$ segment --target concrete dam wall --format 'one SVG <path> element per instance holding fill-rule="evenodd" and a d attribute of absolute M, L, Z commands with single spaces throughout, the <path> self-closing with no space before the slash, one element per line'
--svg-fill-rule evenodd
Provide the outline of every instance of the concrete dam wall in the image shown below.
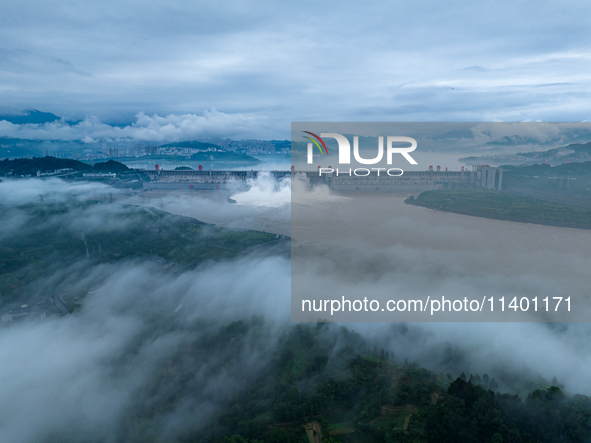
<path fill-rule="evenodd" d="M 483 167 L 470 171 L 408 171 L 399 176 L 390 176 L 383 172 L 371 171 L 368 175 L 360 176 L 332 173 L 322 173 L 311 171 L 233 171 L 156 170 L 144 171 L 151 180 L 142 184 L 145 190 L 233 190 L 250 187 L 250 181 L 264 174 L 271 174 L 277 181 L 287 177 L 302 178 L 302 173 L 311 187 L 319 185 L 325 185 L 337 192 L 421 192 L 434 189 L 448 189 L 469 184 L 494 189 L 500 188 L 502 181 L 502 169 Z"/>

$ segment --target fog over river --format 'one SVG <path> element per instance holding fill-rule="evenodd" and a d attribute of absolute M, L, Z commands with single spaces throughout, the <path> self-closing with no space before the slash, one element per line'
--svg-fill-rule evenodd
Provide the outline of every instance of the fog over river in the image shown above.
<path fill-rule="evenodd" d="M 96 441 L 129 441 L 129 435 L 145 435 L 145 430 L 128 427 L 133 414 L 174 396 L 179 402 L 153 416 L 148 431 L 173 438 L 208 427 L 213 417 L 255 380 L 269 360 L 282 347 L 280 336 L 291 328 L 291 264 L 288 256 L 254 254 L 190 268 L 170 269 L 149 260 L 124 260 L 87 267 L 86 255 L 73 265 L 61 265 L 58 256 L 48 276 L 32 283 L 25 291 L 47 294 L 63 291 L 86 294 L 79 311 L 68 316 L 12 324 L 0 333 L 0 404 L 11 405 L 0 417 L 0 440 L 29 442 L 50 441 L 83 441 L 92 434 Z M 370 264 L 369 279 L 349 268 L 344 269 L 351 287 L 359 284 L 370 298 L 373 286 L 388 285 L 398 296 L 410 296 L 419 291 L 435 293 L 488 291 L 500 295 L 514 292 L 532 296 L 550 291 L 586 293 L 589 283 L 588 270 L 591 232 L 484 219 L 434 211 L 404 204 L 405 195 L 368 195 L 356 200 L 360 212 L 379 211 L 372 214 L 376 223 L 364 230 L 343 222 L 340 244 L 352 243 L 349 232 L 356 232 L 357 262 Z M 591 394 L 591 349 L 588 344 L 591 330 L 588 323 L 349 323 L 332 326 L 336 334 L 342 325 L 361 333 L 368 345 L 386 349 L 399 361 L 415 361 L 428 368 L 457 376 L 461 373 L 488 374 L 499 382 L 500 390 L 511 391 L 509 380 L 548 382 L 554 377 L 571 393 Z M 245 192 L 236 191 L 230 204 L 227 191 L 156 193 L 122 196 L 109 203 L 113 188 L 97 183 L 66 182 L 58 179 L 5 180 L 0 185 L 0 201 L 4 206 L 39 205 L 39 195 L 52 202 L 83 201 L 93 195 L 103 196 L 107 204 L 82 207 L 73 215 L 57 215 L 46 222 L 79 237 L 80 228 L 85 232 L 125 229 L 117 220 L 123 204 L 144 205 L 223 226 L 293 235 L 295 245 L 305 245 L 306 237 L 335 235 L 335 225 L 309 222 L 291 226 L 292 215 L 303 207 L 319 207 L 332 219 L 349 220 L 343 210 L 352 195 L 331 195 L 327 189 L 317 188 L 299 205 L 291 202 L 292 182 L 275 183 L 270 177 L 261 177 Z M 245 335 L 246 347 L 237 353 L 232 346 L 209 349 L 205 344 L 226 325 L 257 318 L 265 332 Z M 322 279 L 327 295 L 340 283 L 341 275 L 311 259 L 307 277 L 311 283 Z M 26 213 L 15 209 L 5 221 L 3 238 L 18 234 L 29 222 Z M 161 382 L 175 377 L 169 363 L 173 360 L 192 386 Z"/>
<path fill-rule="evenodd" d="M 366 229 L 355 234 L 374 249 L 387 252 L 394 265 L 386 278 L 397 279 L 401 295 L 410 295 L 418 285 L 424 290 L 474 290 L 481 286 L 500 295 L 515 293 L 531 297 L 551 291 L 585 293 L 591 282 L 588 266 L 591 255 L 591 231 L 520 223 L 474 217 L 442 212 L 405 204 L 408 194 L 365 194 L 362 199 L 345 194 L 335 195 L 321 188 L 306 196 L 303 206 L 320 203 L 326 212 L 343 220 L 348 215 L 338 213 L 344 202 L 354 197 L 360 212 L 381 208 L 381 212 L 375 214 L 375 229 Z M 570 389 L 591 394 L 591 384 L 587 369 L 591 363 L 591 350 L 587 345 L 591 329 L 586 323 L 557 324 L 529 323 L 410 323 L 405 325 L 384 323 L 346 323 L 351 327 L 428 367 L 445 370 L 459 363 L 468 370 L 481 373 L 516 369 L 532 371 L 548 378 L 555 376 Z M 249 192 L 233 194 L 236 204 L 229 203 L 224 195 L 213 192 L 171 193 L 160 195 L 146 194 L 141 197 L 145 204 L 219 225 L 262 230 L 293 236 L 294 245 L 299 243 L 298 233 L 308 238 L 330 236 L 333 230 L 332 224 L 303 223 L 299 218 L 297 228 L 290 229 L 292 211 L 299 211 L 296 203 L 291 207 L 287 191 L 291 186 L 289 179 L 274 188 L 268 179 L 260 179 Z M 282 300 L 281 304 L 288 310 L 289 300 Z"/>

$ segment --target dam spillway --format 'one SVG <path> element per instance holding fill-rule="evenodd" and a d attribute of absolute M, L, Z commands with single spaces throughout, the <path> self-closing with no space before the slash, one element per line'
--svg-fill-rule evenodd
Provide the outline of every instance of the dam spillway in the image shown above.
<path fill-rule="evenodd" d="M 357 176 L 333 172 L 320 174 L 316 171 L 297 171 L 293 170 L 269 171 L 241 170 L 209 170 L 205 171 L 189 170 L 142 170 L 151 179 L 143 183 L 144 190 L 216 190 L 233 189 L 250 186 L 251 181 L 265 175 L 269 175 L 278 181 L 286 177 L 303 176 L 309 182 L 310 186 L 325 185 L 337 192 L 421 192 L 434 189 L 448 189 L 466 185 L 473 185 L 491 189 L 502 189 L 502 169 L 486 166 L 482 166 L 469 171 L 435 171 L 431 170 L 423 171 L 405 171 L 401 176 L 389 176 L 383 172 L 371 171 L 367 175 Z"/>

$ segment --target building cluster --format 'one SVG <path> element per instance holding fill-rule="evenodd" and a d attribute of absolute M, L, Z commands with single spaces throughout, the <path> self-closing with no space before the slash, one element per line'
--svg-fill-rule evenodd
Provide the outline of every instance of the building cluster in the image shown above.
<path fill-rule="evenodd" d="M 113 178 L 113 179 L 117 177 L 116 173 L 96 172 L 92 172 L 94 173 L 83 173 L 83 177 L 86 178 Z"/>
<path fill-rule="evenodd" d="M 241 152 L 250 155 L 258 155 L 273 154 L 277 153 L 275 146 L 271 143 L 263 140 L 247 139 L 240 140 L 220 139 L 216 139 L 210 141 L 210 142 L 218 145 L 226 151 Z"/>
<path fill-rule="evenodd" d="M 8 324 L 21 321 L 26 319 L 41 320 L 46 319 L 46 312 L 51 311 L 54 304 L 52 299 L 50 298 L 38 302 L 34 304 L 27 303 L 23 304 L 19 303 L 14 303 L 3 308 L 0 312 L 0 323 L 4 324 Z"/>
<path fill-rule="evenodd" d="M 47 171 L 45 172 L 37 171 L 36 175 L 38 177 L 53 176 L 74 171 L 72 168 L 61 168 L 63 169 L 59 169 L 52 171 Z"/>
<path fill-rule="evenodd" d="M 201 152 L 211 152 L 220 150 L 222 149 L 212 148 L 213 147 L 202 149 L 195 148 L 177 147 L 168 147 L 146 146 L 145 149 L 145 155 L 161 155 L 180 156 L 189 157 L 194 154 Z"/>
<path fill-rule="evenodd" d="M 221 151 L 238 152 L 250 155 L 263 155 L 281 153 L 290 153 L 290 147 L 284 147 L 278 150 L 273 143 L 264 140 L 248 139 L 239 140 L 221 139 L 211 139 L 206 142 L 219 146 L 219 148 L 212 147 L 203 149 L 178 146 L 161 147 L 153 145 L 148 146 L 140 142 L 124 143 L 120 142 L 115 146 L 109 146 L 109 143 L 103 142 L 99 150 L 87 148 L 81 152 L 69 153 L 66 157 L 79 160 L 95 160 L 125 157 L 138 157 L 156 155 L 161 155 L 182 156 L 189 157 L 194 154 L 201 152 Z"/>
<path fill-rule="evenodd" d="M 69 158 L 82 161 L 87 160 L 104 160 L 112 158 L 129 157 L 139 157 L 145 155 L 145 143 L 138 143 L 120 144 L 117 146 L 109 146 L 107 142 L 103 142 L 99 150 L 87 148 L 81 152 L 68 153 L 68 155 L 64 155 L 63 158 Z"/>

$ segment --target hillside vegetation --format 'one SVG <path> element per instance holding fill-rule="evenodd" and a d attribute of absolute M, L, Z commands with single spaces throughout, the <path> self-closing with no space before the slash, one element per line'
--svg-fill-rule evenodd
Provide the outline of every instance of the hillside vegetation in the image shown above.
<path fill-rule="evenodd" d="M 21 226 L 20 235 L 3 238 L 0 244 L 0 302 L 10 302 L 32 282 L 54 271 L 55 266 L 65 267 L 71 264 L 83 262 L 89 266 L 133 259 L 150 259 L 168 265 L 193 267 L 205 261 L 231 258 L 254 246 L 278 240 L 276 235 L 257 231 L 240 231 L 216 227 L 191 218 L 174 215 L 154 209 L 146 209 L 129 205 L 125 206 L 103 202 L 64 202 L 41 201 L 37 203 L 5 208 L 0 203 L 0 223 L 8 223 L 18 217 L 27 221 Z M 97 214 L 105 214 L 98 219 Z M 78 225 L 74 220 L 82 220 Z"/>
<path fill-rule="evenodd" d="M 282 352 L 276 355 L 265 374 L 219 418 L 217 433 L 228 433 L 225 437 L 206 436 L 188 441 L 199 442 L 244 443 L 302 443 L 316 441 L 323 443 L 409 443 L 430 442 L 434 443 L 531 442 L 584 442 L 591 438 L 591 400 L 583 395 L 568 396 L 559 387 L 549 386 L 535 389 L 523 400 L 516 396 L 493 391 L 497 383 L 487 375 L 461 376 L 452 381 L 452 376 L 436 373 L 412 364 L 397 361 L 385 351 L 369 351 L 367 343 L 356 333 L 334 325 L 319 324 L 292 326 L 283 339 Z M 219 332 L 218 343 L 231 342 L 239 350 L 243 335 L 264 328 L 255 321 L 234 323 Z"/>
<path fill-rule="evenodd" d="M 407 203 L 439 210 L 500 219 L 529 222 L 544 222 L 560 224 L 571 224 L 575 227 L 591 227 L 591 210 L 543 200 L 507 192 L 499 192 L 478 188 L 464 188 L 449 190 L 436 190 L 424 192 L 417 197 L 406 199 Z"/>
<path fill-rule="evenodd" d="M 71 169 L 75 171 L 86 172 L 118 172 L 125 171 L 129 169 L 126 165 L 113 160 L 109 160 L 105 162 L 99 162 L 92 165 L 75 160 L 69 159 L 63 159 L 50 156 L 45 157 L 21 158 L 12 160 L 8 159 L 0 160 L 0 175 L 6 175 L 12 173 L 13 176 L 18 176 L 35 175 L 39 172 L 51 172 L 60 169 Z"/>

